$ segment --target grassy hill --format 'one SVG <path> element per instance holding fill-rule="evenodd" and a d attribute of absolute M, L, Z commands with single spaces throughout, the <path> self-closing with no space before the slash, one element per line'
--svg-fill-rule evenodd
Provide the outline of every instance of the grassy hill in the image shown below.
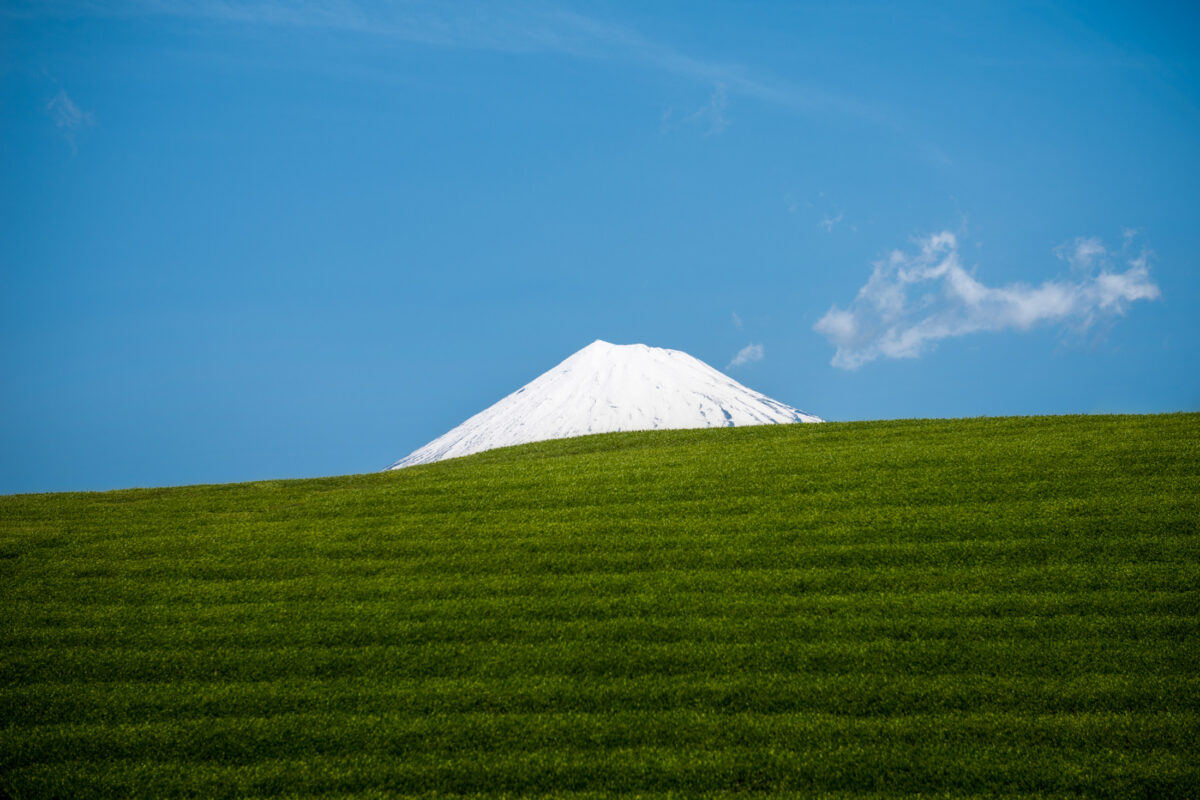
<path fill-rule="evenodd" d="M 0 797 L 48 797 L 561 796 L 983 796 L 1200 797 L 1200 414 L 859 423 L 606 435 L 519 447 L 392 473 L 315 480 L 0 498 Z"/>

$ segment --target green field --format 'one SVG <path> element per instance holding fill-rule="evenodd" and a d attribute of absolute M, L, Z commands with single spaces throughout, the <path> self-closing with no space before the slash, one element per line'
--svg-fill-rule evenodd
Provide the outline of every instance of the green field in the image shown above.
<path fill-rule="evenodd" d="M 1200 798 L 1200 414 L 826 424 L 604 435 L 513 448 L 391 473 L 324 479 L 112 492 L 0 497 L 0 794 L 15 798 L 520 796 L 1071 797 Z"/>

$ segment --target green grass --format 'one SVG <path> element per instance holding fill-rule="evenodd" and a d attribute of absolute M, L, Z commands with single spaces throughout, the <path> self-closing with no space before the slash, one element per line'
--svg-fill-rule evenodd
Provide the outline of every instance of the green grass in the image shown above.
<path fill-rule="evenodd" d="M 0 794 L 15 798 L 519 796 L 642 797 L 1200 797 L 1200 414 L 861 423 L 606 435 L 520 447 L 398 472 L 315 480 L 0 498 Z"/>

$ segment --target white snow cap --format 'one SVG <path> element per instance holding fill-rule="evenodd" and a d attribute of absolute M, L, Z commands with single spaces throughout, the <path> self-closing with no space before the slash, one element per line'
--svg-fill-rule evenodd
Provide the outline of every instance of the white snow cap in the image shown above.
<path fill-rule="evenodd" d="M 701 361 L 681 351 L 647 346 L 643 344 L 617 345 L 597 340 L 508 396 L 390 466 L 388 470 L 468 455 L 505 446 L 605 432 L 719 427 L 823 421 L 819 418 L 753 391 Z"/>

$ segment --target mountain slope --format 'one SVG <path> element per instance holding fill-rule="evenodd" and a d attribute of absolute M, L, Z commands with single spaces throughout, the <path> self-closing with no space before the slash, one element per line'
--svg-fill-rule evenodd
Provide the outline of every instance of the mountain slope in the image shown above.
<path fill-rule="evenodd" d="M 472 454 L 495 448 L 596 433 L 662 429 L 685 429 L 823 421 L 819 418 L 755 392 L 683 351 L 651 347 L 642 344 L 615 345 L 597 339 L 533 381 L 387 468 L 394 469 Z"/>

